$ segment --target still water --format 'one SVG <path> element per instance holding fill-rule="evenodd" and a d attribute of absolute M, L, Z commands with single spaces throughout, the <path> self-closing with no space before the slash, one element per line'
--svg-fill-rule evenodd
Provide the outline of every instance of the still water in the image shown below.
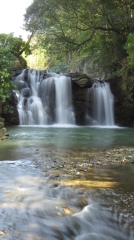
<path fill-rule="evenodd" d="M 2 142 L 0 146 L 0 160 L 9 159 L 14 159 L 16 153 L 12 151 L 16 151 L 26 148 L 26 149 L 23 153 L 25 154 L 28 147 L 28 153 L 30 148 L 35 147 L 41 147 L 46 148 L 51 147 L 56 149 L 61 148 L 73 149 L 74 148 L 79 149 L 86 148 L 84 149 L 99 148 L 105 148 L 117 146 L 134 146 L 134 129 L 124 128 L 106 128 L 72 127 L 61 128 L 63 127 L 55 127 L 42 127 L 44 126 L 34 127 L 29 126 L 25 127 L 15 127 L 7 128 L 8 133 L 10 134 L 10 138 L 6 141 Z M 8 155 L 9 152 L 9 157 Z M 18 155 L 17 158 L 18 160 Z"/>
<path fill-rule="evenodd" d="M 62 166 L 58 165 L 56 173 L 53 167 L 53 160 L 51 157 L 51 152 L 56 155 L 57 151 L 63 153 L 61 158 L 65 158 L 64 152 L 68 151 L 72 160 L 72 154 L 74 150 L 82 153 L 87 151 L 107 148 L 121 146 L 134 146 L 134 130 L 122 128 L 108 128 L 68 127 L 64 128 L 56 126 L 54 127 L 9 127 L 7 130 L 10 135 L 9 139 L 0 143 L 0 232 L 0 239 L 13 240 L 58 240 L 134 240 L 133 227 L 129 225 L 129 214 L 123 210 L 114 208 L 114 204 L 121 196 L 114 192 L 114 184 L 118 189 L 125 188 L 123 194 L 128 194 L 127 190 L 130 185 L 129 192 L 129 199 L 133 194 L 134 185 L 132 179 L 133 179 L 134 169 L 133 165 L 121 167 L 118 166 L 95 169 L 91 168 L 89 172 L 81 178 L 74 176 L 75 179 L 68 179 L 69 172 L 65 174 L 63 181 L 57 181 L 59 175 L 62 179 Z M 112 197 L 112 203 L 104 201 L 103 195 Z M 94 178 L 95 184 L 89 184 Z M 79 187 L 82 181 L 85 186 Z M 107 180 L 104 186 L 104 177 Z M 52 167 L 48 167 L 50 161 Z M 73 171 L 70 166 L 70 172 Z M 49 151 L 49 159 L 47 156 Z"/>

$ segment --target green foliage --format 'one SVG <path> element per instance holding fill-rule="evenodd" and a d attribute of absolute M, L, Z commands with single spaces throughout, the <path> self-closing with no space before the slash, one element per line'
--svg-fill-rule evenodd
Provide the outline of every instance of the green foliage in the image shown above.
<path fill-rule="evenodd" d="M 17 38 L 19 37 L 14 37 L 13 34 L 0 34 L 0 40 L 1 44 L 11 46 L 12 48 L 12 53 L 14 56 L 19 58 L 22 54 L 23 53 L 25 53 L 25 56 L 29 56 L 27 55 L 31 54 L 31 51 L 29 43 L 24 41 L 21 37 Z"/>
<path fill-rule="evenodd" d="M 121 36 L 118 36 L 114 33 L 105 33 L 101 32 L 95 36 L 93 41 L 90 44 L 90 55 L 92 56 L 96 55 L 94 63 L 96 63 L 100 68 L 104 70 L 105 73 L 108 72 L 112 73 L 118 71 L 116 70 L 121 68 L 121 64 L 123 59 L 126 54 L 124 47 L 122 43 L 123 40 Z"/>
<path fill-rule="evenodd" d="M 3 45 L 1 43 L 0 48 L 0 100 L 1 102 L 5 102 L 8 97 L 9 99 L 10 95 L 10 90 L 12 86 L 11 83 L 11 69 L 14 59 L 14 57 L 12 53 L 11 54 L 12 50 L 11 46 Z"/>
<path fill-rule="evenodd" d="M 30 46 L 31 46 L 32 54 L 30 55 L 26 58 L 28 66 L 31 68 L 35 69 L 46 70 L 48 67 L 49 56 L 48 55 L 46 52 L 46 49 L 42 47 L 40 43 L 40 39 L 39 39 L 34 36 L 31 41 Z"/>
<path fill-rule="evenodd" d="M 22 66 L 26 66 L 27 65 L 25 60 L 22 56 L 23 53 L 27 54 L 31 53 L 29 43 L 24 42 L 21 38 L 14 38 L 12 34 L 0 34 L 0 101 L 4 103 L 10 97 L 12 86 L 13 88 L 11 81 L 11 70 L 14 62 L 16 58 L 18 58 L 22 64 Z"/>
<path fill-rule="evenodd" d="M 110 1 L 104 0 L 83 0 L 85 1 L 77 0 L 78 1 L 70 0 L 34 0 L 30 7 L 27 10 L 25 17 L 25 26 L 27 30 L 31 31 L 32 34 L 36 34 L 39 46 L 46 50 L 48 57 L 48 64 L 51 68 L 52 65 L 57 65 L 61 62 L 70 61 L 74 54 L 80 58 L 88 55 L 98 54 L 97 62 L 104 68 L 109 68 L 109 70 L 120 68 L 122 59 L 126 56 L 125 44 L 126 44 L 128 35 L 134 32 L 134 4 L 133 0 L 121 0 L 123 1 L 115 0 Z"/>
<path fill-rule="evenodd" d="M 54 66 L 50 68 L 49 68 L 48 72 L 52 72 L 57 73 L 63 72 L 61 73 L 67 72 L 68 64 L 68 62 L 63 62 L 58 65 Z"/>
<path fill-rule="evenodd" d="M 127 40 L 125 48 L 127 52 L 128 56 L 128 63 L 130 67 L 134 67 L 134 33 L 130 33 L 132 34 L 129 34 Z"/>
<path fill-rule="evenodd" d="M 0 41 L 2 45 L 11 46 L 11 52 L 13 55 L 15 57 L 20 61 L 22 68 L 26 68 L 27 66 L 26 60 L 24 59 L 24 55 L 25 57 L 28 56 L 30 54 L 31 54 L 30 44 L 27 42 L 23 41 L 23 39 L 21 38 L 13 37 L 13 34 L 0 34 Z"/>

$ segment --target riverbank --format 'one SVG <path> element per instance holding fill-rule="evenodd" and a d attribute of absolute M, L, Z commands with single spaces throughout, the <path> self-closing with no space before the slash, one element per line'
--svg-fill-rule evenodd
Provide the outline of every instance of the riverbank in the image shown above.
<path fill-rule="evenodd" d="M 129 147 L 121 146 L 123 147 L 105 148 L 97 148 L 89 149 L 89 151 L 85 150 L 82 148 L 78 150 L 79 149 L 69 149 L 69 150 L 65 148 L 58 149 L 57 151 L 52 149 L 43 152 L 43 149 L 35 149 L 35 154 L 39 154 L 43 157 L 42 153 L 43 154 L 45 154 L 45 159 L 52 160 L 52 163 L 51 160 L 48 164 L 51 162 L 52 165 L 51 167 L 53 168 L 57 168 L 59 164 L 59 160 L 62 167 L 66 166 L 67 163 L 69 168 L 70 165 L 77 170 L 79 170 L 79 168 L 78 163 L 81 162 L 80 169 L 86 170 L 89 167 L 98 167 L 102 165 L 116 165 L 129 163 L 134 164 L 134 147 Z"/>

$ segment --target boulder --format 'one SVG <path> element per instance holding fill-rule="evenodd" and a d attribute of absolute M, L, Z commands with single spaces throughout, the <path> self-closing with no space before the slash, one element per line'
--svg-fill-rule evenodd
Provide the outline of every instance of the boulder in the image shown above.
<path fill-rule="evenodd" d="M 6 128 L 1 128 L 0 131 L 0 139 L 2 139 L 6 134 Z"/>
<path fill-rule="evenodd" d="M 6 128 L 4 128 L 4 120 L 1 116 L 0 118 L 0 140 L 5 138 L 6 132 Z"/>
<path fill-rule="evenodd" d="M 0 122 L 3 123 L 4 123 L 5 119 L 4 121 L 4 118 L 0 117 Z"/>
<path fill-rule="evenodd" d="M 1 122 L 0 120 L 0 128 L 1 130 L 4 126 L 4 122 Z"/>
<path fill-rule="evenodd" d="M 74 73 L 71 73 L 67 74 L 63 74 L 70 77 L 72 81 L 72 84 L 75 83 L 81 88 L 88 88 L 92 87 L 93 81 L 93 79 L 89 77 L 85 74 Z"/>

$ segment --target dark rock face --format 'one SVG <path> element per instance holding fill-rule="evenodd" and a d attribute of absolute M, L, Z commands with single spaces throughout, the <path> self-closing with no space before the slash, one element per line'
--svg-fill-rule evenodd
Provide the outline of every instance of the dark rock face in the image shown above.
<path fill-rule="evenodd" d="M 109 80 L 111 90 L 114 95 L 114 107 L 115 123 L 120 126 L 130 127 L 134 127 L 134 115 L 132 110 L 131 112 L 131 117 L 130 119 L 129 108 L 124 108 L 124 99 L 126 92 L 126 90 L 123 82 L 121 78 L 113 78 Z"/>
<path fill-rule="evenodd" d="M 122 105 L 123 95 L 123 91 L 121 91 L 121 80 L 119 79 L 110 79 L 110 87 L 112 92 L 114 96 L 114 105 L 115 121 L 117 125 L 119 125 L 123 126 L 125 124 L 123 119 L 124 117 L 122 113 Z"/>
<path fill-rule="evenodd" d="M 90 106 L 90 104 L 87 104 L 87 94 L 88 88 L 91 88 L 93 83 L 93 79 L 89 78 L 86 74 L 70 73 L 71 74 L 67 74 L 70 78 L 71 76 L 72 84 L 72 88 L 73 104 L 76 120 L 76 124 L 79 125 L 87 125 L 88 123 L 86 117 L 87 108 L 91 107 Z M 90 112 L 90 109 L 87 111 Z"/>
<path fill-rule="evenodd" d="M 76 124 L 79 125 L 85 125 L 87 124 L 86 119 L 86 110 L 87 104 L 86 102 L 87 88 L 83 88 L 79 87 L 80 86 L 76 84 L 78 83 L 73 82 L 72 85 L 72 89 L 73 103 L 74 109 L 76 120 Z"/>

